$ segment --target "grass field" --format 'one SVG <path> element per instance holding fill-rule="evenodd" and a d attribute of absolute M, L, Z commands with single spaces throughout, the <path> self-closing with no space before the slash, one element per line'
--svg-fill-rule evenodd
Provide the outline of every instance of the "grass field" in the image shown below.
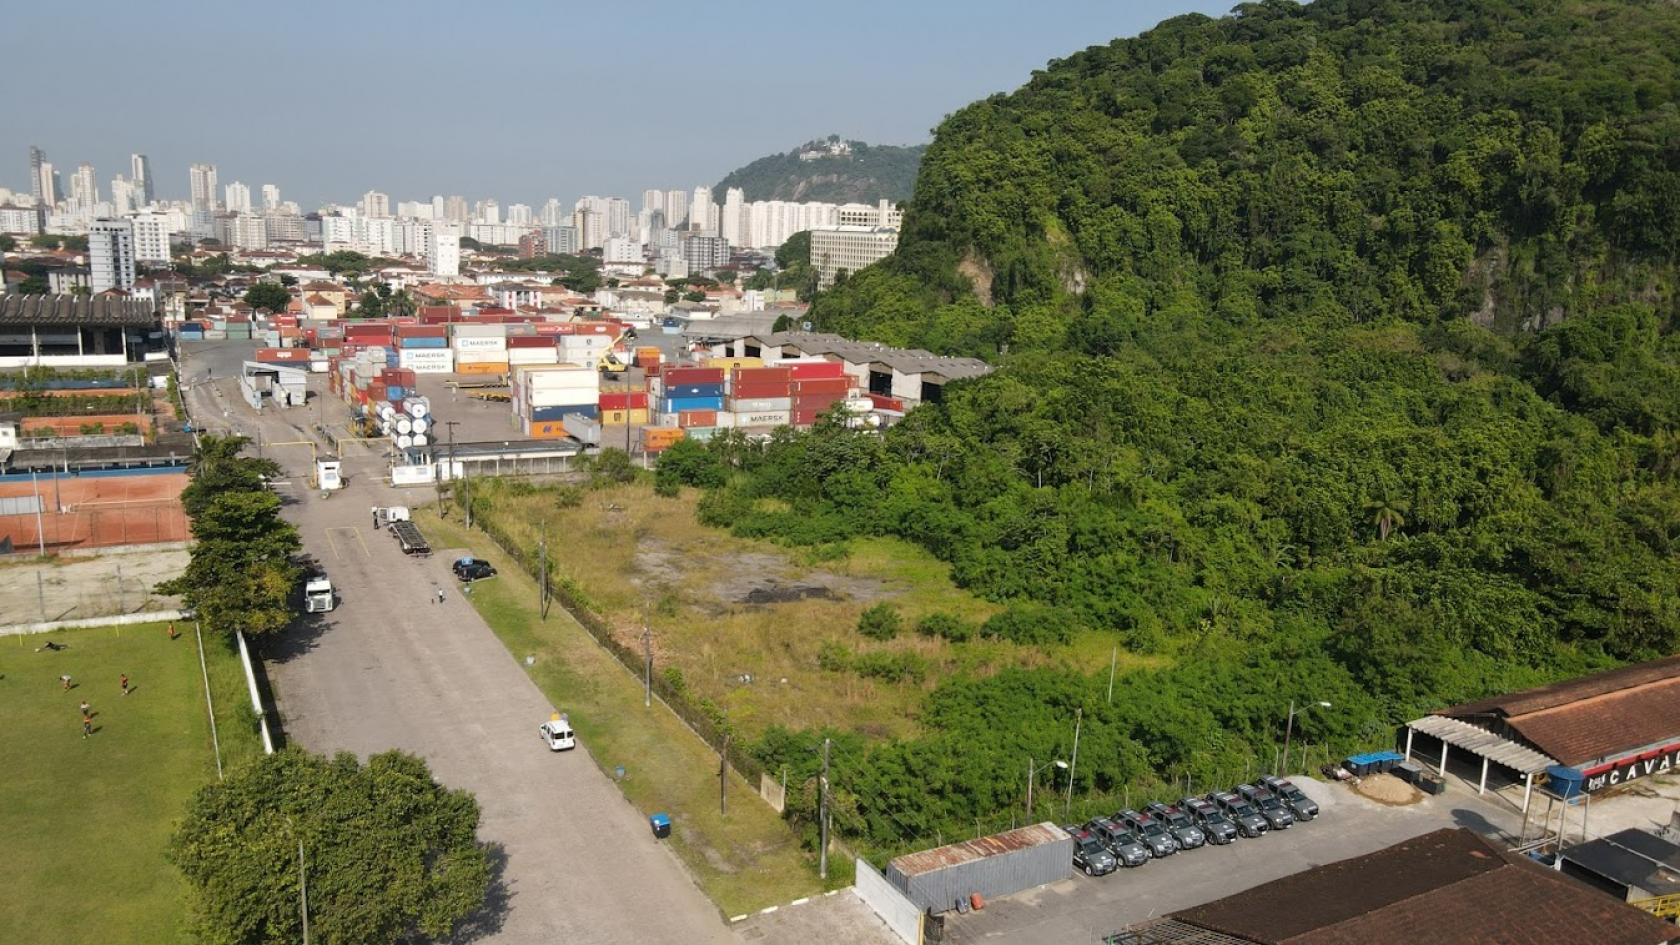
<path fill-rule="evenodd" d="M 810 551 L 736 538 L 695 519 L 696 493 L 663 499 L 642 485 L 584 493 L 581 505 L 559 508 L 549 492 L 487 484 L 474 491 L 493 497 L 492 519 L 528 548 L 545 535 L 557 574 L 573 580 L 626 645 L 639 650 L 644 609 L 653 631 L 656 666 L 679 668 L 691 693 L 724 707 L 737 731 L 754 738 L 773 722 L 799 729 L 832 726 L 875 738 L 916 735 L 918 710 L 926 693 L 953 675 L 984 676 L 1005 667 L 1062 666 L 1088 673 L 1109 666 L 1112 636 L 1089 632 L 1060 647 L 1028 647 L 980 638 L 958 644 L 917 635 L 911 627 L 920 616 L 943 610 L 977 625 L 999 608 L 954 585 L 948 565 L 908 542 L 887 538 L 852 539 L 841 555 L 813 561 Z M 856 654 L 913 653 L 927 662 L 923 680 L 889 681 L 819 666 L 818 655 L 825 645 L 841 645 Z M 855 632 L 861 612 L 879 601 L 889 603 L 904 616 L 905 631 L 892 641 L 872 642 Z M 754 592 L 773 595 L 797 588 L 825 588 L 828 595 L 757 603 L 747 599 Z M 1120 652 L 1120 671 L 1153 662 L 1151 658 Z"/>
<path fill-rule="evenodd" d="M 497 578 L 474 585 L 471 602 L 516 658 L 536 657 L 528 672 L 553 704 L 566 712 L 597 764 L 610 773 L 621 764 L 627 772 L 619 787 L 642 812 L 667 811 L 674 819 L 673 845 L 708 896 L 728 915 L 744 914 L 820 891 L 814 857 L 803 851 L 787 825 L 738 776 L 730 779 L 727 817 L 719 812 L 718 757 L 673 714 L 656 702 L 651 710 L 643 706 L 643 686 L 557 605 L 546 621 L 538 620 L 535 582 L 508 561 L 481 532 L 470 532 L 427 511 L 416 516 L 436 549 L 465 549 L 494 563 L 501 572 Z M 831 886 L 849 882 L 849 863 L 844 874 L 831 872 Z"/>
<path fill-rule="evenodd" d="M 0 885 L 0 940 L 23 943 L 185 942 L 186 886 L 165 857 L 166 843 L 195 789 L 216 777 L 203 680 L 190 625 L 172 642 L 161 624 L 0 638 L 0 758 L 6 759 L 0 786 L 0 851 L 4 851 L 6 878 Z M 256 757 L 261 751 L 237 655 L 215 638 L 204 640 L 225 767 Z M 95 735 L 83 739 L 79 703 L 86 699 L 94 715 Z M 61 652 L 34 652 L 48 638 L 69 645 Z M 74 677 L 77 687 L 66 693 L 58 681 L 63 672 Z M 129 674 L 133 693 L 120 695 L 119 676 Z"/>

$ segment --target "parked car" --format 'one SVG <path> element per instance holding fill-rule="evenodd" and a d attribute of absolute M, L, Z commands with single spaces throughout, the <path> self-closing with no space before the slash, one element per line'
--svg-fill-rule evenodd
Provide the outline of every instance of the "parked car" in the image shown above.
<path fill-rule="evenodd" d="M 1177 842 L 1182 851 L 1202 847 L 1206 840 L 1206 835 L 1196 824 L 1189 814 L 1177 807 L 1159 802 L 1154 802 L 1147 806 L 1146 810 L 1150 815 L 1164 824 Z"/>
<path fill-rule="evenodd" d="M 471 582 L 495 576 L 497 571 L 490 563 L 484 560 L 471 557 L 463 557 L 453 562 L 452 569 L 457 579 L 463 582 Z"/>
<path fill-rule="evenodd" d="M 568 717 L 562 713 L 556 713 L 539 726 L 541 736 L 551 751 L 561 751 L 573 749 L 576 743 L 575 734 L 569 723 Z"/>
<path fill-rule="evenodd" d="M 1238 826 L 1217 807 L 1203 797 L 1185 797 L 1178 805 L 1187 812 L 1202 829 L 1209 842 L 1215 845 L 1224 845 L 1235 841 L 1241 834 Z"/>
<path fill-rule="evenodd" d="M 1270 829 L 1269 821 L 1251 804 L 1240 796 L 1231 792 L 1217 792 L 1208 794 L 1206 799 L 1217 807 L 1236 825 L 1243 836 L 1249 838 L 1257 838 Z"/>
<path fill-rule="evenodd" d="M 1100 841 L 1089 831 L 1075 825 L 1064 829 L 1074 838 L 1073 866 L 1089 876 L 1099 876 L 1114 872 L 1117 868 L 1117 860 Z"/>
<path fill-rule="evenodd" d="M 1087 824 L 1086 829 L 1099 839 L 1124 867 L 1130 868 L 1140 866 L 1150 859 L 1150 851 L 1137 836 L 1124 826 L 1106 818 L 1097 818 Z"/>
<path fill-rule="evenodd" d="M 1265 817 L 1272 829 L 1286 829 L 1295 822 L 1294 816 L 1278 797 L 1265 789 L 1254 785 L 1244 784 L 1236 787 L 1236 793 L 1248 801 Z"/>
<path fill-rule="evenodd" d="M 1136 810 L 1126 809 L 1115 815 L 1114 819 L 1131 828 L 1149 849 L 1153 857 L 1158 858 L 1171 855 L 1177 852 L 1179 848 L 1176 840 L 1163 824 L 1147 815 Z"/>
<path fill-rule="evenodd" d="M 1260 785 L 1278 796 L 1288 808 L 1298 821 L 1304 822 L 1313 820 L 1319 813 L 1319 806 L 1297 786 L 1287 779 L 1273 776 L 1263 776 L 1260 780 Z"/>

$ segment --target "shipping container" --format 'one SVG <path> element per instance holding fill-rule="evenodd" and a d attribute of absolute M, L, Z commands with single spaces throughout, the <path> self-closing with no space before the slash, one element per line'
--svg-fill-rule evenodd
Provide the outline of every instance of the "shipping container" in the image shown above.
<path fill-rule="evenodd" d="M 734 413 L 736 427 L 772 427 L 789 425 L 791 417 L 789 410 L 780 411 L 754 411 L 746 412 L 738 411 Z"/>
<path fill-rule="evenodd" d="M 1072 871 L 1073 839 L 1056 825 L 1047 822 L 898 857 L 889 862 L 883 876 L 910 899 L 918 909 L 945 912 L 977 894 L 989 901 L 1066 879 Z"/>
<path fill-rule="evenodd" d="M 395 330 L 396 336 L 400 339 L 427 338 L 436 338 L 447 339 L 449 335 L 449 327 L 437 325 L 396 325 Z"/>
<path fill-rule="evenodd" d="M 697 367 L 679 367 L 666 365 L 660 375 L 663 385 L 686 385 L 709 384 L 722 385 L 725 381 L 725 373 L 722 369 Z"/>
<path fill-rule="evenodd" d="M 293 348 L 257 348 L 254 353 L 253 360 L 263 363 L 291 363 L 307 361 L 309 357 L 309 352 L 303 349 Z"/>
<path fill-rule="evenodd" d="M 632 391 L 602 391 L 599 396 L 599 404 L 604 410 L 609 409 L 619 410 L 639 408 L 646 409 L 649 401 L 647 393 Z"/>
<path fill-rule="evenodd" d="M 677 413 L 693 410 L 720 410 L 724 408 L 724 402 L 722 397 L 686 397 L 684 398 L 662 398 L 659 403 L 659 409 L 666 413 Z"/>
<path fill-rule="evenodd" d="M 678 425 L 683 428 L 706 427 L 711 427 L 715 426 L 718 414 L 717 410 L 689 410 L 678 412 Z"/>
<path fill-rule="evenodd" d="M 722 397 L 725 392 L 723 383 L 695 383 L 673 384 L 668 382 L 663 385 L 662 396 L 669 398 L 708 397 Z"/>
<path fill-rule="evenodd" d="M 551 349 L 555 348 L 555 340 L 552 336 L 532 335 L 514 335 L 510 333 L 506 339 L 508 348 L 546 348 Z"/>
<path fill-rule="evenodd" d="M 729 400 L 728 405 L 734 412 L 741 413 L 784 412 L 790 411 L 793 407 L 793 401 L 790 397 L 770 398 L 760 398 L 746 399 L 738 397 Z"/>
<path fill-rule="evenodd" d="M 490 376 L 505 374 L 510 370 L 510 364 L 506 361 L 470 361 L 464 362 L 458 358 L 455 365 L 455 373 L 463 375 Z"/>
<path fill-rule="evenodd" d="M 703 366 L 708 367 L 721 368 L 727 371 L 742 369 L 763 369 L 763 360 L 758 357 L 713 357 L 704 359 Z"/>
<path fill-rule="evenodd" d="M 789 370 L 791 377 L 796 380 L 805 380 L 843 378 L 847 377 L 844 363 L 839 361 L 825 361 L 802 361 L 784 365 L 785 369 Z"/>
<path fill-rule="evenodd" d="M 565 428 L 563 421 L 558 419 L 551 421 L 530 421 L 523 426 L 523 431 L 532 438 L 545 439 L 569 438 L 570 434 Z"/>
<path fill-rule="evenodd" d="M 401 349 L 448 349 L 448 340 L 442 336 L 437 337 L 427 336 L 405 337 L 399 335 L 396 340 L 397 347 Z"/>
<path fill-rule="evenodd" d="M 458 322 L 450 326 L 450 334 L 457 340 L 465 338 L 489 338 L 500 339 L 505 337 L 505 329 L 499 323 L 489 324 L 474 322 Z"/>
<path fill-rule="evenodd" d="M 617 426 L 628 424 L 646 424 L 649 420 L 649 411 L 645 408 L 633 408 L 629 409 L 601 409 L 601 421 L 605 424 Z"/>
<path fill-rule="evenodd" d="M 497 354 L 504 354 L 507 349 L 507 340 L 503 337 L 467 336 L 469 337 L 458 337 L 452 340 L 450 346 L 458 352 L 485 352 Z"/>
<path fill-rule="evenodd" d="M 875 394 L 868 394 L 869 398 L 875 409 L 888 411 L 905 412 L 906 407 L 903 401 L 899 399 Z"/>
<path fill-rule="evenodd" d="M 505 354 L 510 364 L 521 365 L 555 365 L 560 363 L 559 350 L 551 346 L 545 347 L 510 347 Z"/>
<path fill-rule="evenodd" d="M 785 398 L 791 397 L 792 391 L 791 382 L 784 382 L 775 383 L 736 384 L 731 389 L 732 396 L 741 399 Z"/>
<path fill-rule="evenodd" d="M 641 440 L 644 449 L 650 452 L 662 450 L 685 437 L 686 433 L 683 429 L 675 427 L 643 427 L 641 431 Z"/>
<path fill-rule="evenodd" d="M 785 368 L 764 368 L 742 368 L 734 370 L 731 376 L 731 383 L 735 386 L 764 384 L 769 385 L 785 385 L 792 380 L 792 374 L 790 370 Z"/>
<path fill-rule="evenodd" d="M 798 397 L 804 394 L 823 394 L 834 393 L 843 394 L 850 390 L 853 386 L 851 378 L 847 377 L 836 378 L 798 379 L 794 381 L 792 387 L 794 396 Z"/>

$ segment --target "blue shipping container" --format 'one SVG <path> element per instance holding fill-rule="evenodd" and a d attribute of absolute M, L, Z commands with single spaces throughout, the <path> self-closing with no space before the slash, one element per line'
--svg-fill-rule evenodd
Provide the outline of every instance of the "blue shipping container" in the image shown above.
<path fill-rule="evenodd" d="M 446 338 L 438 337 L 398 337 L 397 342 L 398 346 L 404 348 L 448 348 L 448 342 Z"/>
<path fill-rule="evenodd" d="M 693 410 L 723 410 L 723 399 L 720 395 L 714 397 L 668 397 L 661 400 L 659 412 L 666 413 L 676 413 Z"/>
<path fill-rule="evenodd" d="M 668 398 L 711 397 L 722 397 L 725 393 L 723 383 L 698 384 L 666 386 L 662 394 Z"/>
<path fill-rule="evenodd" d="M 550 422 L 558 422 L 563 420 L 566 415 L 580 415 L 590 419 L 599 420 L 600 411 L 598 405 L 563 405 L 561 406 L 531 408 L 529 419 L 533 421 Z"/>

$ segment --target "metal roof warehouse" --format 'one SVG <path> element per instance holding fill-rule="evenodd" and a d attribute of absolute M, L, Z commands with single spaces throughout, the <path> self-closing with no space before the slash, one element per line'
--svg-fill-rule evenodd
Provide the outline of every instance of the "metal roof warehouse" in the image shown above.
<path fill-rule="evenodd" d="M 926 350 L 897 348 L 870 342 L 853 341 L 837 334 L 789 331 L 745 336 L 719 346 L 724 353 L 739 357 L 791 358 L 810 357 L 843 362 L 860 385 L 873 394 L 915 402 L 937 402 L 941 400 L 945 383 L 984 376 L 994 369 L 979 359 L 940 356 Z"/>
<path fill-rule="evenodd" d="M 1527 690 L 1454 706 L 1407 724 L 1406 753 L 1410 758 L 1416 734 L 1435 740 L 1440 746 L 1441 767 L 1445 769 L 1452 747 L 1479 757 L 1482 763 L 1481 789 L 1485 791 L 1489 764 L 1495 764 L 1513 772 L 1531 788 L 1534 775 L 1549 770 L 1552 777 L 1578 778 L 1589 793 L 1669 769 L 1680 761 L 1680 655 L 1585 676 Z"/>
<path fill-rule="evenodd" d="M 159 312 L 153 302 L 116 294 L 93 296 L 0 294 L 0 367 L 119 367 L 132 362 L 168 359 Z"/>

